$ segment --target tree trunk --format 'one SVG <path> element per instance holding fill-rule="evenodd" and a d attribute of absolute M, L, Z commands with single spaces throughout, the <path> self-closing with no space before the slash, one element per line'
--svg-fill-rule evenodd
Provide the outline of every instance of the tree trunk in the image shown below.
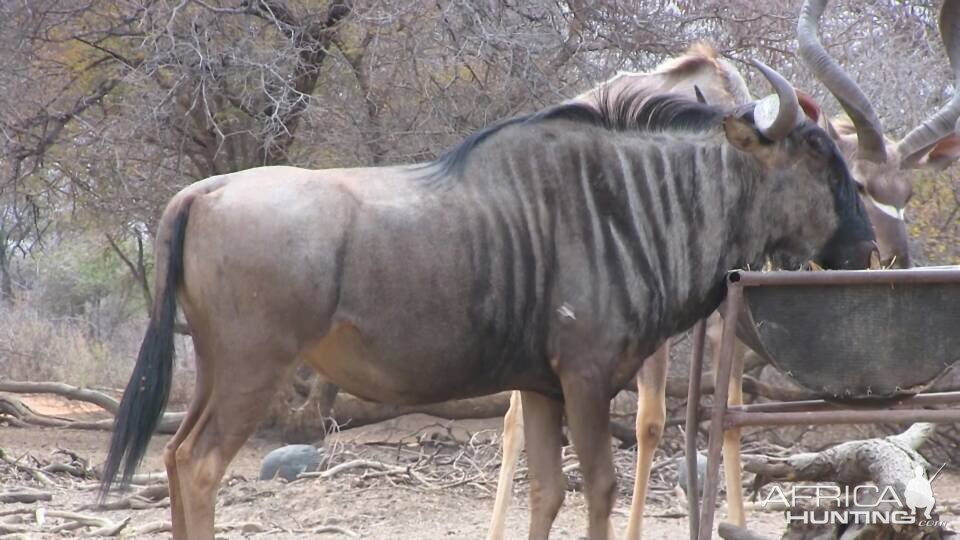
<path fill-rule="evenodd" d="M 12 282 L 10 273 L 9 260 L 8 256 L 5 236 L 0 235 L 0 303 L 11 303 L 13 295 Z"/>

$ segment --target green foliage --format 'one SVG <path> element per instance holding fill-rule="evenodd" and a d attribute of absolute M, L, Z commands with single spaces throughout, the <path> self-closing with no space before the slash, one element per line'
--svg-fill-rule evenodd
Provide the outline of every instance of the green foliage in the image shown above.
<path fill-rule="evenodd" d="M 143 310 L 143 301 L 139 294 L 129 294 L 135 284 L 129 271 L 118 256 L 112 250 L 102 235 L 93 233 L 73 232 L 65 235 L 36 258 L 36 281 L 33 286 L 39 294 L 41 309 L 53 316 L 74 316 L 89 315 L 92 311 L 100 309 L 111 296 L 116 296 L 113 303 L 119 302 L 124 305 L 116 307 L 127 313 L 135 309 Z M 132 246 L 121 244 L 121 248 L 129 248 Z"/>
<path fill-rule="evenodd" d="M 914 196 L 907 210 L 909 235 L 914 241 L 913 247 L 918 261 L 927 264 L 960 264 L 960 182 L 949 169 L 947 173 L 933 173 L 918 175 L 914 187 Z"/>

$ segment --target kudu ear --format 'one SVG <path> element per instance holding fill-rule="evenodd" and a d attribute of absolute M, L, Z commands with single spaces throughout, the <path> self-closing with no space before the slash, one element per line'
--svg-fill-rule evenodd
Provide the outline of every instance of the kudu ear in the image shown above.
<path fill-rule="evenodd" d="M 927 152 L 925 156 L 915 156 L 911 159 L 904 159 L 902 163 L 908 168 L 923 168 L 935 170 L 944 170 L 955 162 L 960 158 L 960 135 L 953 133 L 941 139 Z"/>
<path fill-rule="evenodd" d="M 760 146 L 760 134 L 751 123 L 741 118 L 733 116 L 726 116 L 723 121 L 723 127 L 726 137 L 732 146 L 743 152 L 754 153 Z"/>
<path fill-rule="evenodd" d="M 854 156 L 858 147 L 858 139 L 856 133 L 851 125 L 845 124 L 841 124 L 840 128 L 831 120 L 824 117 L 821 125 L 825 130 L 830 138 L 834 141 L 844 156 Z"/>
<path fill-rule="evenodd" d="M 801 90 L 797 89 L 796 92 L 800 106 L 806 116 L 814 123 L 818 122 L 821 114 L 821 108 L 814 98 L 809 94 Z"/>

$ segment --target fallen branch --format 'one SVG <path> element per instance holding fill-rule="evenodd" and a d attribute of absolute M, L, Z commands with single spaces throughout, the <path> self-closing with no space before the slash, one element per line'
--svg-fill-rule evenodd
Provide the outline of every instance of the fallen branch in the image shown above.
<path fill-rule="evenodd" d="M 509 407 L 509 393 L 505 392 L 484 397 L 433 404 L 410 406 L 397 406 L 365 401 L 341 392 L 336 398 L 333 408 L 333 417 L 342 430 L 383 421 L 404 415 L 419 413 L 446 419 L 494 418 L 503 416 Z M 774 386 L 761 382 L 750 376 L 744 376 L 743 382 L 744 392 L 780 401 L 813 399 L 818 396 L 797 387 L 786 387 Z M 687 398 L 687 379 L 679 377 L 668 379 L 666 389 L 668 397 Z M 632 427 L 618 426 L 614 435 L 625 442 L 635 440 L 635 436 L 630 434 Z M 704 395 L 711 395 L 714 389 L 713 376 L 707 373 L 703 378 L 702 391 Z"/>
<path fill-rule="evenodd" d="M 117 536 L 129 523 L 132 518 L 128 516 L 121 521 L 121 522 L 110 525 L 106 525 L 102 527 L 89 532 L 83 535 L 89 537 L 108 537 Z"/>
<path fill-rule="evenodd" d="M 229 522 L 216 525 L 214 530 L 219 533 L 238 531 L 246 535 L 269 533 L 277 529 L 269 529 L 258 523 L 254 522 Z M 169 521 L 156 521 L 127 531 L 123 536 L 138 537 L 153 534 L 172 532 L 172 523 Z M 284 530 L 283 532 L 302 535 L 312 533 L 316 533 L 316 531 L 295 530 Z M 358 536 L 357 534 L 347 530 L 343 530 L 342 534 L 346 534 L 349 536 Z"/>
<path fill-rule="evenodd" d="M 336 397 L 333 407 L 333 419 L 342 430 L 380 422 L 405 415 L 420 413 L 451 420 L 464 419 L 491 418 L 503 416 L 509 407 L 509 391 L 482 397 L 432 404 L 409 406 L 392 405 L 366 401 L 340 392 Z M 0 416 L 7 416 L 11 423 L 88 430 L 113 430 L 113 419 L 82 421 L 36 413 L 15 397 L 0 395 Z M 94 404 L 113 414 L 118 410 L 118 401 L 103 392 L 56 382 L 0 381 L 0 392 L 21 393 L 46 393 Z M 798 387 L 771 386 L 747 375 L 743 380 L 744 392 L 780 401 L 812 399 L 817 396 Z M 325 419 L 309 407 L 298 411 L 283 422 L 297 424 L 286 428 L 296 433 L 321 434 L 326 432 Z M 174 434 L 185 413 L 165 413 L 161 419 L 157 429 L 159 433 Z M 683 377 L 667 379 L 666 396 L 686 399 L 688 381 Z M 614 435 L 626 444 L 635 444 L 632 427 L 625 425 L 614 425 Z M 701 391 L 705 396 L 714 392 L 713 375 L 704 374 Z"/>
<path fill-rule="evenodd" d="M 799 481 L 828 482 L 848 486 L 856 486 L 872 483 L 880 490 L 892 489 L 898 497 L 892 500 L 872 491 L 867 495 L 874 499 L 867 504 L 864 495 L 850 499 L 831 498 L 822 500 L 803 501 L 793 508 L 783 508 L 776 501 L 772 506 L 779 507 L 761 509 L 794 512 L 858 512 L 868 508 L 888 511 L 897 509 L 897 503 L 909 505 L 911 514 L 925 508 L 929 519 L 933 501 L 932 494 L 917 490 L 917 480 L 929 490 L 929 483 L 921 476 L 928 462 L 916 451 L 934 433 L 935 424 L 917 423 L 902 433 L 886 437 L 845 442 L 818 452 L 804 453 L 782 458 L 744 454 L 742 460 L 745 471 L 756 473 L 755 490 L 770 482 L 782 481 L 795 482 Z M 918 520 L 914 523 L 898 523 L 894 526 L 882 523 L 817 524 L 816 534 L 827 537 L 860 538 L 877 538 L 902 539 L 927 538 L 927 532 L 942 532 L 939 525 Z M 806 538 L 813 534 L 806 524 L 791 521 L 784 536 Z M 722 538 L 747 539 L 744 530 L 728 529 L 730 537 L 721 533 Z"/>
<path fill-rule="evenodd" d="M 391 405 L 367 401 L 341 393 L 336 398 L 333 409 L 334 419 L 341 428 L 350 428 L 375 423 L 410 414 L 425 414 L 447 419 L 467 419 L 502 417 L 509 407 L 509 391 L 488 396 L 433 404 L 406 406 Z"/>
<path fill-rule="evenodd" d="M 80 508 L 82 510 L 94 510 L 101 511 L 131 509 L 136 510 L 155 508 L 165 505 L 165 501 L 169 496 L 169 490 L 168 485 L 164 483 L 146 487 L 122 498 L 105 502 L 101 504 L 94 503 L 85 505 Z"/>
<path fill-rule="evenodd" d="M 43 471 L 31 466 L 23 464 L 20 459 L 14 459 L 10 457 L 0 448 L 0 460 L 16 468 L 29 474 L 39 483 L 45 487 L 51 488 L 57 486 Z"/>
<path fill-rule="evenodd" d="M 27 424 L 44 427 L 55 427 L 86 430 L 102 430 L 109 431 L 113 429 L 114 419 L 108 419 L 89 421 L 79 421 L 61 417 L 41 414 L 34 411 L 20 400 L 10 395 L 0 394 L 0 416 L 6 416 L 21 424 Z M 171 434 L 175 432 L 186 413 L 165 413 L 161 419 L 157 429 L 159 433 Z"/>
<path fill-rule="evenodd" d="M 97 527 L 93 530 L 86 533 L 82 536 L 93 537 L 115 536 L 127 526 L 131 518 L 127 517 L 119 523 L 106 518 L 67 511 L 39 509 L 30 507 L 12 509 L 1 514 L 5 516 L 23 514 L 32 514 L 36 516 L 36 523 L 31 525 L 7 523 L 0 523 L 0 533 L 11 532 L 22 532 L 41 533 L 45 535 L 56 534 L 91 527 Z M 64 522 L 44 528 L 50 519 L 62 520 Z M 12 531 L 4 531 L 5 526 L 11 527 Z"/>
<path fill-rule="evenodd" d="M 300 473 L 297 478 L 316 478 L 327 479 L 349 470 L 360 468 L 370 468 L 389 473 L 406 474 L 411 470 L 408 467 L 392 466 L 379 462 L 370 460 L 362 460 L 358 459 L 343 463 L 323 471 L 309 472 Z"/>
<path fill-rule="evenodd" d="M 45 519 L 55 518 L 64 520 L 66 523 L 54 526 L 42 532 L 55 533 L 87 527 L 98 527 L 94 532 L 114 530 L 118 532 L 129 522 L 129 518 L 125 519 L 122 523 L 117 523 L 111 520 L 105 518 L 72 512 L 65 511 L 49 510 L 45 513 Z M 107 534 L 98 534 L 98 536 L 112 536 Z M 93 533 L 89 533 L 88 536 L 93 536 Z"/>
<path fill-rule="evenodd" d="M 73 400 L 81 401 L 97 405 L 115 415 L 119 407 L 119 402 L 110 396 L 98 391 L 56 382 L 1 381 L 0 382 L 0 392 L 19 393 L 41 393 L 58 395 Z"/>
<path fill-rule="evenodd" d="M 357 538 L 361 536 L 354 531 L 336 526 L 326 525 L 328 526 L 323 526 L 308 531 L 313 534 L 339 534 L 347 536 L 353 538 Z"/>
<path fill-rule="evenodd" d="M 11 503 L 31 503 L 39 501 L 48 501 L 52 500 L 52 492 L 24 489 L 18 489 L 10 491 L 0 492 L 0 503 L 8 504 Z"/>
<path fill-rule="evenodd" d="M 126 536 L 135 538 L 153 534 L 172 532 L 172 523 L 169 521 L 156 521 L 131 529 L 126 532 Z"/>
<path fill-rule="evenodd" d="M 26 533 L 32 533 L 37 531 L 33 526 L 29 525 L 22 524 L 4 523 L 0 523 L 0 534 L 7 535 L 11 534 Z"/>
<path fill-rule="evenodd" d="M 746 454 L 742 456 L 744 470 L 758 475 L 758 488 L 766 483 L 778 481 L 829 481 L 849 485 L 857 485 L 871 480 L 880 486 L 893 486 L 901 493 L 907 481 L 914 477 L 914 470 L 919 465 L 926 465 L 924 458 L 916 451 L 934 432 L 935 424 L 919 423 L 913 425 L 904 433 L 883 438 L 851 441 L 834 446 L 820 452 L 796 454 L 785 459 Z"/>
<path fill-rule="evenodd" d="M 47 427 L 63 427 L 69 420 L 52 416 L 42 415 L 36 413 L 18 399 L 11 396 L 0 394 L 0 415 L 8 416 L 25 423 Z"/>

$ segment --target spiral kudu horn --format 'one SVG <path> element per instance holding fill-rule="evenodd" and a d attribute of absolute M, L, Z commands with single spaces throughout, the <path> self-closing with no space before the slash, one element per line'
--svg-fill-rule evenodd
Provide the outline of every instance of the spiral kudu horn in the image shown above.
<path fill-rule="evenodd" d="M 898 152 L 901 158 L 901 168 L 909 168 L 915 165 L 933 145 L 956 129 L 956 123 L 960 115 L 960 93 L 955 89 L 960 88 L 960 0 L 945 0 L 940 13 L 939 25 L 942 38 L 954 77 L 954 94 L 950 101 L 921 124 L 909 132 L 897 145 Z"/>
<path fill-rule="evenodd" d="M 818 34 L 818 23 L 828 0 L 806 0 L 801 9 L 797 29 L 800 57 L 820 82 L 824 84 L 839 102 L 853 123 L 858 137 L 858 157 L 877 163 L 885 163 L 887 158 L 882 126 L 870 102 L 854 80 L 829 56 L 820 41 Z"/>

